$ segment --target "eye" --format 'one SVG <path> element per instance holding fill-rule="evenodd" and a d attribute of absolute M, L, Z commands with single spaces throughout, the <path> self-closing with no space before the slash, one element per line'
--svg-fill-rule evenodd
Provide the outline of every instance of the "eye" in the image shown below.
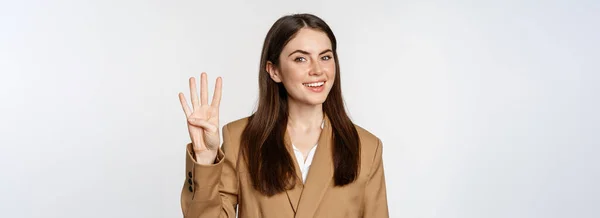
<path fill-rule="evenodd" d="M 328 60 L 332 59 L 332 57 L 328 55 L 326 56 L 324 56 L 320 59 L 324 60 Z"/>
<path fill-rule="evenodd" d="M 293 60 L 296 62 L 303 62 L 307 60 L 303 57 L 298 57 Z"/>

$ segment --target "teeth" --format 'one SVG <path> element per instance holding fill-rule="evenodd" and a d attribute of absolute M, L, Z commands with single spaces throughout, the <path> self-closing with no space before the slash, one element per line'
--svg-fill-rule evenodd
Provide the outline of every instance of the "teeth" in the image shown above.
<path fill-rule="evenodd" d="M 323 82 L 317 82 L 315 83 L 308 83 L 304 84 L 305 86 L 312 87 L 319 87 L 323 85 L 325 83 Z"/>

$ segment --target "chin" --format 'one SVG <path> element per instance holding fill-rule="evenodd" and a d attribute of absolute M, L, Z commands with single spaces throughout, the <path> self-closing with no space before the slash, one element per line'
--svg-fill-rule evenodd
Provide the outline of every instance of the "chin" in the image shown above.
<path fill-rule="evenodd" d="M 322 98 L 324 99 L 312 99 L 307 102 L 307 104 L 314 105 L 319 105 L 324 103 L 326 99 L 327 98 Z"/>
<path fill-rule="evenodd" d="M 322 93 L 317 94 L 313 93 L 309 93 L 307 94 L 303 93 L 303 96 L 298 98 L 294 98 L 291 96 L 287 96 L 291 98 L 290 100 L 294 101 L 301 104 L 308 105 L 319 105 L 323 104 L 326 100 L 328 96 L 329 92 L 326 93 L 328 94 Z"/>

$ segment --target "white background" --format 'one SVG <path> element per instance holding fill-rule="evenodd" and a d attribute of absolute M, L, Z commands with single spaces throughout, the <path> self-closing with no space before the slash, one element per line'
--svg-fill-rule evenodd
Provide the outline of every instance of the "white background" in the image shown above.
<path fill-rule="evenodd" d="M 96 217 L 181 217 L 179 194 L 184 182 L 184 146 L 189 140 L 184 116 L 177 97 L 179 91 L 189 97 L 188 78 L 208 71 L 212 91 L 216 75 L 224 78 L 221 125 L 249 115 L 256 103 L 258 66 L 263 39 L 273 22 L 282 15 L 299 12 L 315 13 L 329 23 L 338 39 L 343 92 L 353 121 L 383 139 L 390 217 L 411 218 L 600 217 L 600 124 L 600 60 L 600 3 L 596 1 L 366 1 L 355 3 L 344 1 L 118 1 L 2 1 L 0 7 L 0 217 L 46 217 L 67 218 Z"/>

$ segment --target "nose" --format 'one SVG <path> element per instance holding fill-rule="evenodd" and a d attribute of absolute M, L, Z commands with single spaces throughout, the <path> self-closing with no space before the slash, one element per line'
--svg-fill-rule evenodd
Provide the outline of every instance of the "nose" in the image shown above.
<path fill-rule="evenodd" d="M 314 61 L 313 63 L 312 61 L 311 71 L 310 69 L 309 75 L 313 75 L 318 76 L 322 74 L 323 74 L 323 68 L 319 62 L 320 61 Z"/>

